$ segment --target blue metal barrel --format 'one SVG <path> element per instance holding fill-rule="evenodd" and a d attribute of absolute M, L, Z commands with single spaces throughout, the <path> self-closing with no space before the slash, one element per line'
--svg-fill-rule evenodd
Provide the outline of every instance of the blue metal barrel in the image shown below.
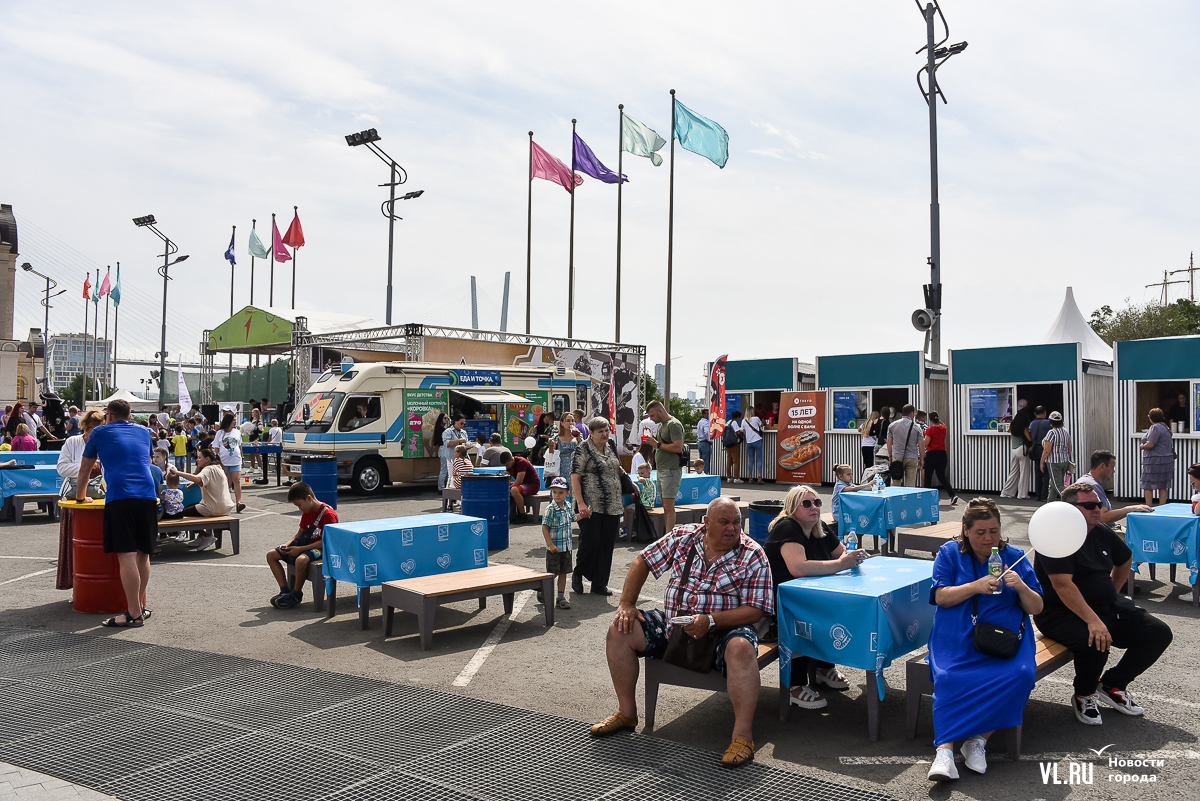
<path fill-rule="evenodd" d="M 751 538 L 760 543 L 766 542 L 768 534 L 768 527 L 770 523 L 783 509 L 783 502 L 778 500 L 760 500 L 751 502 L 748 509 L 749 524 L 748 533 Z"/>
<path fill-rule="evenodd" d="M 509 544 L 509 491 L 510 483 L 507 475 L 467 474 L 461 478 L 462 508 L 462 515 L 481 518 L 487 521 L 488 527 L 487 535 L 489 551 L 506 549 Z"/>
<path fill-rule="evenodd" d="M 336 456 L 321 456 L 303 456 L 301 462 L 302 481 L 311 488 L 316 498 L 333 508 L 337 509 L 337 469 Z"/>

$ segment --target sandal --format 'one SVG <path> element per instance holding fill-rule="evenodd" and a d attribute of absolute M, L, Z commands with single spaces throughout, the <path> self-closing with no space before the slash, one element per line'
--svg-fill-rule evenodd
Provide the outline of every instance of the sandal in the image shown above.
<path fill-rule="evenodd" d="M 749 740 L 734 736 L 722 759 L 722 766 L 729 768 L 736 768 L 753 761 L 754 757 L 754 743 Z"/>
<path fill-rule="evenodd" d="M 598 737 L 607 736 L 628 729 L 632 730 L 637 728 L 638 720 L 636 717 L 630 718 L 623 715 L 618 711 L 600 723 L 592 726 L 590 729 L 591 734 Z"/>
<path fill-rule="evenodd" d="M 142 614 L 139 619 L 144 622 L 149 620 L 152 615 L 152 611 L 148 608 L 143 606 L 143 610 Z"/>
<path fill-rule="evenodd" d="M 117 616 L 104 620 L 101 624 L 106 627 L 125 628 L 134 628 L 143 626 L 143 622 L 141 618 L 132 616 L 127 610 L 119 614 L 126 616 L 123 622 L 117 622 Z"/>

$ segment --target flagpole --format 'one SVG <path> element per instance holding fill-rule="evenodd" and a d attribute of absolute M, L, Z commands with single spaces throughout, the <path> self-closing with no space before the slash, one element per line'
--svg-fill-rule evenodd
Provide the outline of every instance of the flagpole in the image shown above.
<path fill-rule="evenodd" d="M 531 223 L 532 201 L 532 174 L 533 132 L 529 130 L 529 168 L 527 176 L 529 180 L 527 212 L 527 281 L 526 304 L 526 335 L 531 334 Z"/>
<path fill-rule="evenodd" d="M 230 307 L 230 320 L 234 313 L 234 305 L 235 275 L 236 263 L 235 259 L 230 261 L 231 267 L 231 284 Z M 228 357 L 228 384 L 232 386 L 233 355 L 231 351 Z M 231 235 L 231 249 L 236 233 L 236 225 L 233 225 Z M 182 410 L 186 412 L 190 410 Z"/>
<path fill-rule="evenodd" d="M 88 355 L 87 350 L 87 306 L 90 301 L 89 294 L 85 291 L 84 297 L 85 303 L 85 325 L 83 331 L 83 369 L 81 373 L 81 406 L 86 408 L 87 364 Z M 85 290 L 87 290 L 87 282 L 85 276 Z"/>
<path fill-rule="evenodd" d="M 253 253 L 251 253 L 251 269 L 250 298 L 249 302 L 252 307 L 254 300 L 254 282 L 255 260 Z M 247 386 L 251 384 L 253 374 L 250 364 L 250 358 L 248 354 Z M 252 219 L 252 231 L 256 237 L 256 219 Z M 255 366 L 258 366 L 259 360 L 257 353 L 254 358 Z"/>
<path fill-rule="evenodd" d="M 675 139 L 676 107 L 675 90 L 671 89 L 671 109 L 672 124 L 670 136 L 670 148 L 671 166 L 669 184 L 668 262 L 667 269 L 665 359 L 664 382 L 664 394 L 666 407 L 670 410 L 671 366 L 672 295 L 673 283 L 673 217 L 674 173 L 674 143 Z"/>
<path fill-rule="evenodd" d="M 275 241 L 274 241 L 276 226 L 276 215 L 272 212 L 272 233 L 270 283 L 269 286 L 269 306 L 273 307 L 273 273 L 275 262 Z M 268 400 L 270 396 L 271 368 L 272 359 L 269 355 L 268 359 L 266 381 Z M 248 390 L 247 395 L 251 394 Z"/>
<path fill-rule="evenodd" d="M 94 307 L 94 318 L 92 348 L 92 374 L 91 381 L 95 386 L 95 374 L 98 368 L 96 353 L 96 348 L 98 332 L 98 295 L 100 278 L 98 267 L 96 273 L 97 280 L 95 292 L 97 293 L 94 297 L 93 303 Z M 99 400 L 98 386 L 97 391 L 96 400 Z"/>
<path fill-rule="evenodd" d="M 118 386 L 115 378 L 117 366 L 116 344 L 119 321 L 119 299 L 115 305 L 112 356 L 112 364 L 111 371 L 114 389 Z M 120 266 L 118 260 L 117 265 L 117 283 L 119 287 L 119 272 Z"/>
<path fill-rule="evenodd" d="M 574 271 L 573 260 L 574 250 L 573 246 L 574 240 L 575 196 L 576 183 L 575 178 L 576 163 L 575 154 L 575 135 L 576 119 L 572 118 L 572 142 L 571 146 L 572 158 L 571 189 L 570 187 L 571 199 L 569 249 L 569 282 L 567 339 L 571 340 L 573 335 Z"/>
<path fill-rule="evenodd" d="M 296 264 L 296 255 L 297 247 L 292 247 L 292 281 L 291 304 L 291 309 L 295 309 Z M 294 219 L 298 214 L 298 206 L 294 206 Z"/>
<path fill-rule="evenodd" d="M 617 245 L 616 266 L 615 309 L 615 329 L 614 342 L 620 342 L 621 281 L 621 248 L 622 220 L 623 156 L 623 104 L 619 104 L 618 171 Z"/>
<path fill-rule="evenodd" d="M 105 367 L 102 373 L 108 373 L 109 359 L 107 352 L 108 340 L 108 329 L 109 311 L 111 300 L 111 283 L 110 285 L 110 291 L 105 295 L 106 305 L 105 340 L 105 348 L 101 349 L 106 353 Z M 106 272 L 106 279 L 107 277 L 107 270 Z"/>

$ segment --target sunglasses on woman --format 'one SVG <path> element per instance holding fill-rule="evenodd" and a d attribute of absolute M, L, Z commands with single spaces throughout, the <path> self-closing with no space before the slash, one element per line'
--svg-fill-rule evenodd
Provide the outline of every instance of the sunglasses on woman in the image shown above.
<path fill-rule="evenodd" d="M 1071 505 L 1091 511 L 1099 508 L 1103 508 L 1103 503 L 1098 501 L 1090 501 L 1086 502 L 1075 502 Z"/>
<path fill-rule="evenodd" d="M 822 504 L 822 500 L 818 498 L 816 499 L 805 499 L 801 501 L 801 505 L 805 508 L 811 508 L 814 506 L 821 509 Z"/>

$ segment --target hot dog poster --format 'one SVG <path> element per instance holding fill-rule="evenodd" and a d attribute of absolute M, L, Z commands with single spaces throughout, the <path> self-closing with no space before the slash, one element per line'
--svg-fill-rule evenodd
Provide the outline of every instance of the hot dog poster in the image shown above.
<path fill-rule="evenodd" d="M 781 483 L 801 483 L 820 484 L 821 474 L 826 392 L 781 392 L 776 454 L 777 465 L 776 480 Z"/>

